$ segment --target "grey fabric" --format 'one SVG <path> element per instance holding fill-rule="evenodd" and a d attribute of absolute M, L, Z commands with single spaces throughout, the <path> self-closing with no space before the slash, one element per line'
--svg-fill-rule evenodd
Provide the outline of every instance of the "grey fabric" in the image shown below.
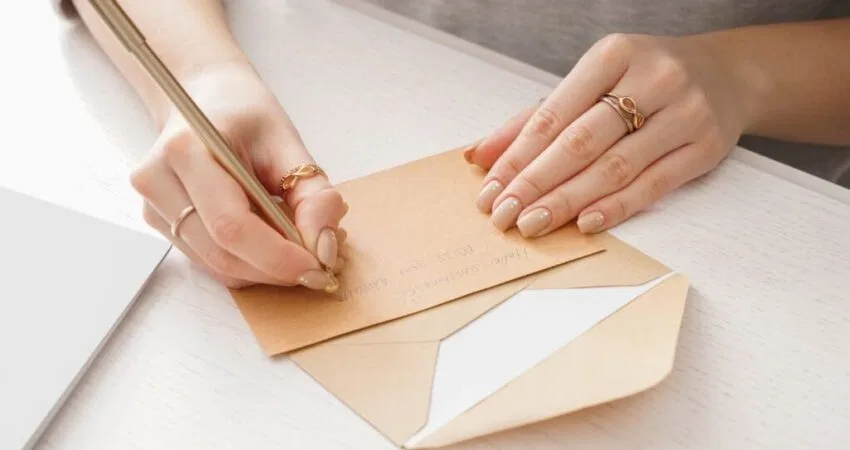
<path fill-rule="evenodd" d="M 556 74 L 565 75 L 585 51 L 597 40 L 612 32 L 637 33 L 678 36 L 713 30 L 758 24 L 808 20 L 837 17 L 850 17 L 850 0 L 532 0 L 364 0 L 379 6 Z M 832 147 L 784 142 L 744 135 L 740 143 L 747 148 L 830 181 L 850 188 L 850 147 Z M 55 7 L 67 16 L 72 14 L 71 2 L 67 0 L 51 0 Z"/>
<path fill-rule="evenodd" d="M 365 0 L 372 3 L 554 73 L 564 75 L 570 70 L 580 56 L 597 40 L 612 32 L 670 35 L 683 35 L 755 24 L 817 19 L 835 13 L 829 11 L 850 1 L 849 0 L 584 0 Z"/>

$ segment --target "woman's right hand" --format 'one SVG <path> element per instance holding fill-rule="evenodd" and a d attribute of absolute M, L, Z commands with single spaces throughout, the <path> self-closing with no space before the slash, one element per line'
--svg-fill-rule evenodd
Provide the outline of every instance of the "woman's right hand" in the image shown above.
<path fill-rule="evenodd" d="M 253 172 L 271 194 L 281 196 L 294 212 L 294 221 L 302 236 L 307 249 L 287 240 L 253 212 L 247 196 L 236 181 L 220 166 L 176 110 L 171 112 L 147 159 L 132 175 L 132 185 L 145 198 L 144 215 L 145 221 L 161 233 L 190 258 L 227 286 L 237 288 L 259 283 L 289 286 L 299 284 L 320 291 L 331 283 L 320 262 L 338 271 L 344 263 L 338 254 L 338 246 L 342 238 L 338 225 L 348 209 L 340 195 L 323 175 L 302 179 L 285 194 L 281 192 L 280 183 L 287 170 L 297 165 L 314 163 L 295 128 L 275 97 L 250 67 L 237 66 L 209 70 L 183 82 L 183 86 L 231 144 L 247 168 Z M 181 222 L 176 236 L 171 235 L 171 226 L 185 208 L 191 205 L 196 209 Z"/>

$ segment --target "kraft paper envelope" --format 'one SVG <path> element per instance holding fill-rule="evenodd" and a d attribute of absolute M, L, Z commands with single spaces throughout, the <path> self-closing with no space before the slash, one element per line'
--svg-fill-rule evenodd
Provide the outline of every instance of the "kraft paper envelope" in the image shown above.
<path fill-rule="evenodd" d="M 431 309 L 294 352 L 290 357 L 328 390 L 398 446 L 406 448 L 434 448 L 549 418 L 638 393 L 660 382 L 671 370 L 689 283 L 686 278 L 608 234 L 597 236 L 606 250 L 527 277 L 521 278 Z"/>
<path fill-rule="evenodd" d="M 452 150 L 341 184 L 337 187 L 351 207 L 343 223 L 349 234 L 343 249 L 347 262 L 340 278 L 343 287 L 334 296 L 304 288 L 257 286 L 230 292 L 263 349 L 270 355 L 287 352 L 344 334 L 424 310 L 456 299 L 602 250 L 602 246 L 595 238 L 582 236 L 574 227 L 567 227 L 541 239 L 525 240 L 514 230 L 503 235 L 474 206 L 483 176 L 467 164 L 459 150 Z"/>

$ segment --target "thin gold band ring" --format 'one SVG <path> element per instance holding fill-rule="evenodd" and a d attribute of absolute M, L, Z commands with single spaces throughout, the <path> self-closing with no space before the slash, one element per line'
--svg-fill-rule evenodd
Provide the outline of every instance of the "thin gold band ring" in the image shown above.
<path fill-rule="evenodd" d="M 178 232 L 179 228 L 182 223 L 191 213 L 195 212 L 195 208 L 192 204 L 183 209 L 175 220 L 171 225 L 170 230 L 172 237 L 179 238 Z"/>

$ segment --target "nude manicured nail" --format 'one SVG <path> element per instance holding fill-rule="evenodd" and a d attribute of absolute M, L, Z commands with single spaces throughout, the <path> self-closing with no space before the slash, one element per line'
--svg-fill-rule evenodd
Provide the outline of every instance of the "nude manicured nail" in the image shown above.
<path fill-rule="evenodd" d="M 515 222 L 521 210 L 521 204 L 516 198 L 510 197 L 500 203 L 493 213 L 491 221 L 495 227 L 502 231 L 509 229 Z"/>
<path fill-rule="evenodd" d="M 317 257 L 322 264 L 332 269 L 335 265 L 337 261 L 338 245 L 336 234 L 332 229 L 326 227 L 319 235 L 316 246 Z"/>
<path fill-rule="evenodd" d="M 475 151 L 478 147 L 481 141 L 477 141 L 466 148 L 463 152 L 463 157 L 465 161 L 469 164 L 474 164 L 472 157 Z"/>
<path fill-rule="evenodd" d="M 474 153 L 475 147 L 473 146 L 468 148 L 463 152 L 463 154 L 464 160 L 469 164 L 474 164 L 473 160 L 472 159 L 472 154 Z"/>
<path fill-rule="evenodd" d="M 536 237 L 548 227 L 552 220 L 552 216 L 549 210 L 544 208 L 538 208 L 520 217 L 517 222 L 517 226 L 521 235 L 526 238 L 531 237 Z"/>
<path fill-rule="evenodd" d="M 593 233 L 597 231 L 601 228 L 604 223 L 604 217 L 602 213 L 598 212 L 593 212 L 588 214 L 580 216 L 577 221 L 577 225 L 579 229 L 582 233 Z"/>
<path fill-rule="evenodd" d="M 303 286 L 313 290 L 324 290 L 333 283 L 326 272 L 319 270 L 309 270 L 300 277 L 299 276 L 298 282 Z"/>
<path fill-rule="evenodd" d="M 504 188 L 504 187 L 498 180 L 493 180 L 487 183 L 480 193 L 476 201 L 476 205 L 479 210 L 483 212 L 489 212 L 492 208 L 494 201 Z"/>

